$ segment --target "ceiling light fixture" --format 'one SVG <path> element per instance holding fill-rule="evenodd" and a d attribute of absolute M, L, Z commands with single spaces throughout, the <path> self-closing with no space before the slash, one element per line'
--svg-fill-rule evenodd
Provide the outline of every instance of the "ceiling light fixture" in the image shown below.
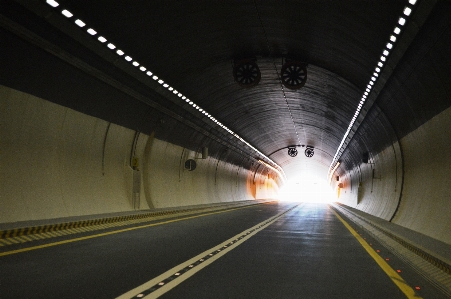
<path fill-rule="evenodd" d="M 53 0 L 47 0 L 46 3 L 53 7 L 55 7 L 59 6 L 59 3 Z"/>
<path fill-rule="evenodd" d="M 364 93 L 363 93 L 361 102 L 358 105 L 355 113 L 339 146 L 332 160 L 331 164 L 329 168 L 329 179 L 335 171 L 340 164 L 337 158 L 340 152 L 343 152 L 342 148 L 357 118 L 358 117 L 363 106 L 364 101 L 371 91 L 371 89 L 375 82 L 376 82 L 380 72 L 389 54 L 389 50 L 393 49 L 398 38 L 392 34 L 389 37 L 389 41 L 386 45 L 386 47 L 383 51 L 374 73 L 370 80 Z M 407 20 L 404 16 L 410 16 L 412 12 L 412 8 L 405 6 L 402 12 L 403 16 L 398 18 L 398 24 L 402 26 L 406 24 Z M 396 26 L 394 29 L 394 34 L 399 35 L 401 31 L 400 27 Z M 409 4 L 414 5 L 416 4 L 417 0 L 408 0 Z"/>
<path fill-rule="evenodd" d="M 86 24 L 82 21 L 79 19 L 78 18 L 75 22 L 75 24 L 79 26 L 80 27 L 84 27 Z"/>
<path fill-rule="evenodd" d="M 173 93 L 182 99 L 191 104 L 198 110 L 209 117 L 213 121 L 223 128 L 227 128 L 225 130 L 234 136 L 244 143 L 259 155 L 278 168 L 283 174 L 283 169 L 277 164 L 246 141 L 237 134 L 232 131 L 219 122 L 213 117 L 205 111 L 184 96 L 178 91 L 174 90 Z M 147 70 L 147 76 L 152 76 L 152 79 L 158 80 L 158 83 L 163 84 L 164 82 L 151 72 Z M 65 9 L 64 8 L 61 12 L 65 17 L 69 18 L 74 17 L 72 13 Z M 59 3 L 53 0 L 46 0 L 46 3 L 55 8 L 59 6 Z M 86 26 L 86 23 L 79 19 L 76 19 L 75 22 L 76 25 L 82 28 Z M 87 33 L 93 36 L 98 32 L 91 28 L 87 29 Z M 99 42 L 103 43 L 107 42 L 107 38 L 100 36 L 97 38 Z M 111 43 L 107 43 L 107 47 L 112 50 L 116 49 L 115 45 Z M 126 54 L 121 50 L 119 49 L 115 52 L 120 56 Z M 127 62 L 133 61 L 132 59 L 129 55 L 124 57 Z M 140 66 L 140 64 L 134 60 L 132 64 L 136 67 Z M 148 69 L 142 65 L 139 69 L 144 72 Z M 280 177 L 283 181 L 285 179 L 285 175 Z M 164 84 L 165 88 L 169 86 L 168 84 Z M 171 90 L 173 89 L 171 86 Z"/>
<path fill-rule="evenodd" d="M 405 7 L 403 13 L 405 14 L 403 15 L 409 16 L 410 15 L 412 11 L 411 8 L 407 7 Z"/>
<path fill-rule="evenodd" d="M 74 15 L 72 13 L 65 9 L 62 11 L 62 14 L 68 18 L 70 18 Z"/>

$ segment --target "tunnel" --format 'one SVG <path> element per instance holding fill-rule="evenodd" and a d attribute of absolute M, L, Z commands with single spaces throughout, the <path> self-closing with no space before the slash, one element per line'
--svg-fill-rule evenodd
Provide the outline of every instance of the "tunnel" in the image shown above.
<path fill-rule="evenodd" d="M 451 0 L 320 0 L 164 1 L 0 0 L 0 298 L 451 298 Z"/>

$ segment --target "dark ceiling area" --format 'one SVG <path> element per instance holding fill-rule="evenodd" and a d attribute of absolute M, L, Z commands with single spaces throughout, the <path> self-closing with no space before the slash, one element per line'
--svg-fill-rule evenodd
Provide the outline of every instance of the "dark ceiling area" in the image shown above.
<path fill-rule="evenodd" d="M 407 134 L 451 105 L 450 65 L 451 33 L 451 2 L 418 0 L 413 6 L 408 0 L 360 1 L 315 1 L 107 1 L 59 0 L 56 8 L 41 0 L 2 1 L 1 41 L 4 54 L 0 63 L 9 71 L 2 71 L 1 83 L 94 116 L 140 131 L 194 150 L 208 145 L 212 156 L 248 167 L 261 157 L 244 143 L 219 127 L 208 117 L 146 74 L 150 71 L 204 110 L 284 169 L 288 177 L 294 176 L 299 168 L 312 167 L 326 175 L 383 52 L 405 7 L 413 8 L 392 51 L 352 130 L 352 135 L 340 155 L 342 173 L 360 164 L 363 151 L 375 154 Z M 307 75 L 302 87 L 293 89 L 283 83 L 282 67 L 291 61 L 306 68 Z M 259 68 L 259 83 L 245 87 L 234 79 L 234 69 L 244 61 L 250 62 Z M 308 145 L 314 148 L 314 157 L 308 158 L 303 154 Z M 299 153 L 295 158 L 287 154 L 288 147 L 295 147 Z M 74 15 L 69 18 L 60 13 L 64 8 Z M 77 18 L 87 25 L 81 28 L 74 24 Z M 88 27 L 96 31 L 94 35 L 87 34 Z M 106 37 L 107 43 L 98 41 L 99 36 Z M 129 62 L 123 58 L 128 55 L 133 59 Z M 114 49 L 107 48 L 108 43 L 114 44 Z M 118 49 L 124 52 L 123 56 L 116 54 Z M 139 62 L 139 66 L 132 66 L 132 61 Z"/>

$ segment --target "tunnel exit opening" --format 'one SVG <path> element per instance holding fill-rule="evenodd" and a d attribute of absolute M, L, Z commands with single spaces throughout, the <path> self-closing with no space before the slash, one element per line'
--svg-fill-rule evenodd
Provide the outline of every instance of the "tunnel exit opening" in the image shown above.
<path fill-rule="evenodd" d="M 280 189 L 279 194 L 279 201 L 290 202 L 299 202 L 322 203 L 327 203 L 336 201 L 336 195 L 326 180 L 320 177 L 312 175 L 300 175 L 290 180 Z"/>

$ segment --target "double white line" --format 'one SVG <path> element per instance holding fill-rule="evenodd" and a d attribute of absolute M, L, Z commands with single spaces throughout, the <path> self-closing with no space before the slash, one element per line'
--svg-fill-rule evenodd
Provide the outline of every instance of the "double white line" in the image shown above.
<path fill-rule="evenodd" d="M 147 282 L 137 287 L 116 298 L 118 299 L 145 298 L 147 299 L 157 298 L 170 290 L 193 275 L 240 245 L 254 235 L 273 223 L 285 214 L 297 207 L 297 204 L 289 209 L 274 216 L 244 231 L 216 246 L 203 252 L 187 261 L 171 269 Z"/>

